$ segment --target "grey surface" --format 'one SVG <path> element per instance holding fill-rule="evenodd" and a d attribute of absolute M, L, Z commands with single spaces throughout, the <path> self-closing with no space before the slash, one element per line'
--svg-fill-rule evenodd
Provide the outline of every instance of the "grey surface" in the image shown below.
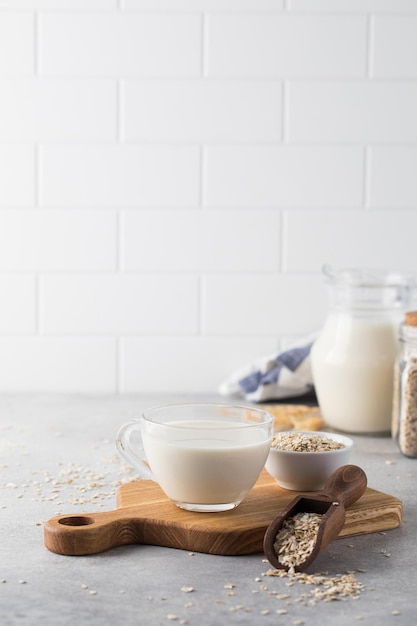
<path fill-rule="evenodd" d="M 118 484 L 136 477 L 119 461 L 114 444 L 115 433 L 123 422 L 139 415 L 142 408 L 173 401 L 222 401 L 220 397 L 148 396 L 0 396 L 0 547 L 0 620 L 2 626 L 21 624 L 158 625 L 185 623 L 198 626 L 221 624 L 297 624 L 349 624 L 415 624 L 417 609 L 417 460 L 404 458 L 389 437 L 355 436 L 356 448 L 351 460 L 367 472 L 369 486 L 400 498 L 404 504 L 403 523 L 399 528 L 387 532 L 340 539 L 332 543 L 308 571 L 335 575 L 359 568 L 366 571 L 355 574 L 365 587 L 358 599 L 306 606 L 296 600 L 311 589 L 298 583 L 288 587 L 288 580 L 262 576 L 269 568 L 262 554 L 233 557 L 216 556 L 151 546 L 124 546 L 95 556 L 83 557 L 60 556 L 48 551 L 43 545 L 43 522 L 58 514 L 114 509 Z M 289 604 L 277 598 L 277 594 L 290 593 Z M 188 594 L 180 589 L 188 585 L 195 590 Z M 289 612 L 281 616 L 275 612 L 283 607 Z"/>

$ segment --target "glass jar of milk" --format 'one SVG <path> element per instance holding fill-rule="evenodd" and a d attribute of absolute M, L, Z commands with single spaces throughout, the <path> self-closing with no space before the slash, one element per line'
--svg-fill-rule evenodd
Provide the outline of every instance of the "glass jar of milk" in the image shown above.
<path fill-rule="evenodd" d="M 312 347 L 311 356 L 313 379 L 320 409 L 327 424 L 336 429 L 352 433 L 388 433 L 391 429 L 393 393 L 394 367 L 398 354 L 398 330 L 404 311 L 408 304 L 413 286 L 411 277 L 396 273 L 356 269 L 334 272 L 325 266 L 324 273 L 330 296 L 330 310 L 322 331 Z"/>

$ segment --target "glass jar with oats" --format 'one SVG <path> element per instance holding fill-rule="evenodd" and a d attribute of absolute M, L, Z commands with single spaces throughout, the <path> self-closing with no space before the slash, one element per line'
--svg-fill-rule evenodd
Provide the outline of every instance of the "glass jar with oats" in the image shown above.
<path fill-rule="evenodd" d="M 402 455 L 417 459 L 417 311 L 405 313 L 405 319 L 400 328 L 401 355 L 397 364 L 394 379 L 394 395 L 393 406 L 392 435 L 397 442 Z"/>

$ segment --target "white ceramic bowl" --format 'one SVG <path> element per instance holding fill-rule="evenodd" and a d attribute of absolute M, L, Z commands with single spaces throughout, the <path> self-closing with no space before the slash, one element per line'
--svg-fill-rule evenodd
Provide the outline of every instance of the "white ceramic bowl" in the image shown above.
<path fill-rule="evenodd" d="M 292 433 L 302 433 L 308 435 L 318 435 L 342 443 L 345 447 L 336 450 L 307 452 L 284 450 L 271 447 L 265 466 L 267 470 L 275 479 L 279 485 L 285 489 L 299 491 L 314 491 L 322 489 L 325 482 L 336 469 L 343 465 L 348 464 L 353 446 L 353 440 L 343 435 L 318 431 L 288 431 Z"/>

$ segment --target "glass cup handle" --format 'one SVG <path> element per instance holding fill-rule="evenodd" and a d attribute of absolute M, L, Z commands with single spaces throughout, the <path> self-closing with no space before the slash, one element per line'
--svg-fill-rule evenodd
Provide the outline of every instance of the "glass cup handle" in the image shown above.
<path fill-rule="evenodd" d="M 140 421 L 136 420 L 133 420 L 121 426 L 116 435 L 116 447 L 123 458 L 138 471 L 140 477 L 144 479 L 149 479 L 157 482 L 155 477 L 148 465 L 146 459 L 142 441 Z M 131 441 L 131 437 L 134 433 L 138 433 L 140 436 L 138 444 L 133 448 Z"/>

